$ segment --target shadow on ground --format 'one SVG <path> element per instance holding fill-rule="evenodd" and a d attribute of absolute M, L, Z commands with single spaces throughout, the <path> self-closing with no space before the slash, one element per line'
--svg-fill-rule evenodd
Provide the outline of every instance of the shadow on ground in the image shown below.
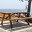
<path fill-rule="evenodd" d="M 14 31 L 26 28 L 31 27 L 32 27 L 32 25 L 28 25 L 24 23 L 15 23 L 17 24 L 13 24 L 13 26 L 12 30 Z M 1 28 L 5 30 L 11 31 L 11 29 L 10 25 L 3 25 L 3 27 L 0 23 L 0 28 Z M 4 23 L 4 24 L 8 24 L 9 22 L 8 23 Z"/>

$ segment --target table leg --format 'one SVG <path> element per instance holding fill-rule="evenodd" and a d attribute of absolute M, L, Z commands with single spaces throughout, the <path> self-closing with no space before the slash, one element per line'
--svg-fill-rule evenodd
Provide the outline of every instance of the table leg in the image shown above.
<path fill-rule="evenodd" d="M 5 14 L 3 14 L 3 19 L 2 17 L 1 25 L 3 25 L 3 21 L 5 16 Z"/>
<path fill-rule="evenodd" d="M 10 27 L 12 28 L 13 27 L 12 22 L 13 21 L 9 20 L 10 21 Z M 9 19 L 12 19 L 11 18 L 11 16 L 12 15 L 8 14 L 9 15 Z"/>
<path fill-rule="evenodd" d="M 10 19 L 10 27 L 12 28 L 13 27 L 12 22 Z"/>
<path fill-rule="evenodd" d="M 27 21 L 28 25 L 30 25 L 28 19 Z"/>
<path fill-rule="evenodd" d="M 30 25 L 28 20 L 24 20 L 26 21 L 28 25 Z M 25 14 L 25 17 L 27 17 L 27 14 Z"/>

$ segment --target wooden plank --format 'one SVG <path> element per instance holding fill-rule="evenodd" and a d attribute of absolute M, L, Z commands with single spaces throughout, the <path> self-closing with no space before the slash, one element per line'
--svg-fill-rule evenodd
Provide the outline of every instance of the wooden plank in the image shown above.
<path fill-rule="evenodd" d="M 32 17 L 26 17 L 24 18 L 12 18 L 7 20 L 21 20 L 32 19 Z"/>
<path fill-rule="evenodd" d="M 2 13 L 9 14 L 14 13 L 15 14 L 19 13 L 22 14 L 26 14 L 30 12 L 0 12 L 0 13 L 4 14 Z"/>

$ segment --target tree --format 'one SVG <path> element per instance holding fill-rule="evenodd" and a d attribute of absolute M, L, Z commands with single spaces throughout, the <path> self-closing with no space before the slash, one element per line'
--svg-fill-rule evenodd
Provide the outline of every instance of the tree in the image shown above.
<path fill-rule="evenodd" d="M 28 18 L 30 16 L 30 12 L 31 4 L 31 0 L 29 0 L 28 3 L 28 11 L 26 12 L 29 12 L 27 15 Z M 29 26 L 29 21 L 28 23 L 29 20 L 30 19 L 26 20 Z"/>
<path fill-rule="evenodd" d="M 27 15 L 28 18 L 30 16 L 30 12 L 31 4 L 31 0 L 27 1 L 29 2 L 28 5 L 28 11 L 26 12 L 29 12 Z"/>
<path fill-rule="evenodd" d="M 26 12 L 29 12 L 27 15 L 28 18 L 30 16 L 30 12 L 31 4 L 31 0 L 29 0 L 28 3 L 28 11 Z M 29 26 L 29 21 L 28 23 L 29 20 L 30 19 L 26 20 Z M 21 0 L 22 2 L 24 1 L 22 0 Z"/>
<path fill-rule="evenodd" d="M 25 0 L 25 1 L 28 1 L 28 11 L 26 12 L 29 12 L 27 15 L 28 18 L 30 16 L 30 12 L 31 4 L 31 0 Z M 27 10 L 27 5 L 25 6 L 26 8 Z M 24 0 L 20 0 L 21 1 L 23 2 Z"/>

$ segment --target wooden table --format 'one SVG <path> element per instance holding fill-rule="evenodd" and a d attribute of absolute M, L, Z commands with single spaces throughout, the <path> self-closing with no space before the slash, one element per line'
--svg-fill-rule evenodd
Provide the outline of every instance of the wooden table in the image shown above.
<path fill-rule="evenodd" d="M 13 20 L 13 19 L 11 19 L 11 18 L 12 15 L 17 14 L 18 14 L 18 19 L 15 19 L 14 20 L 18 20 L 20 19 L 19 16 L 20 18 L 20 14 L 24 14 L 25 15 L 29 13 L 26 12 L 0 12 L 2 15 L 3 13 L 3 17 L 1 23 L 3 26 L 3 21 L 5 17 L 5 14 L 7 14 L 9 15 L 5 18 L 9 17 L 9 19 L 8 19 L 10 22 L 11 29 L 13 27 L 12 22 L 11 20 L 12 20 Z"/>

